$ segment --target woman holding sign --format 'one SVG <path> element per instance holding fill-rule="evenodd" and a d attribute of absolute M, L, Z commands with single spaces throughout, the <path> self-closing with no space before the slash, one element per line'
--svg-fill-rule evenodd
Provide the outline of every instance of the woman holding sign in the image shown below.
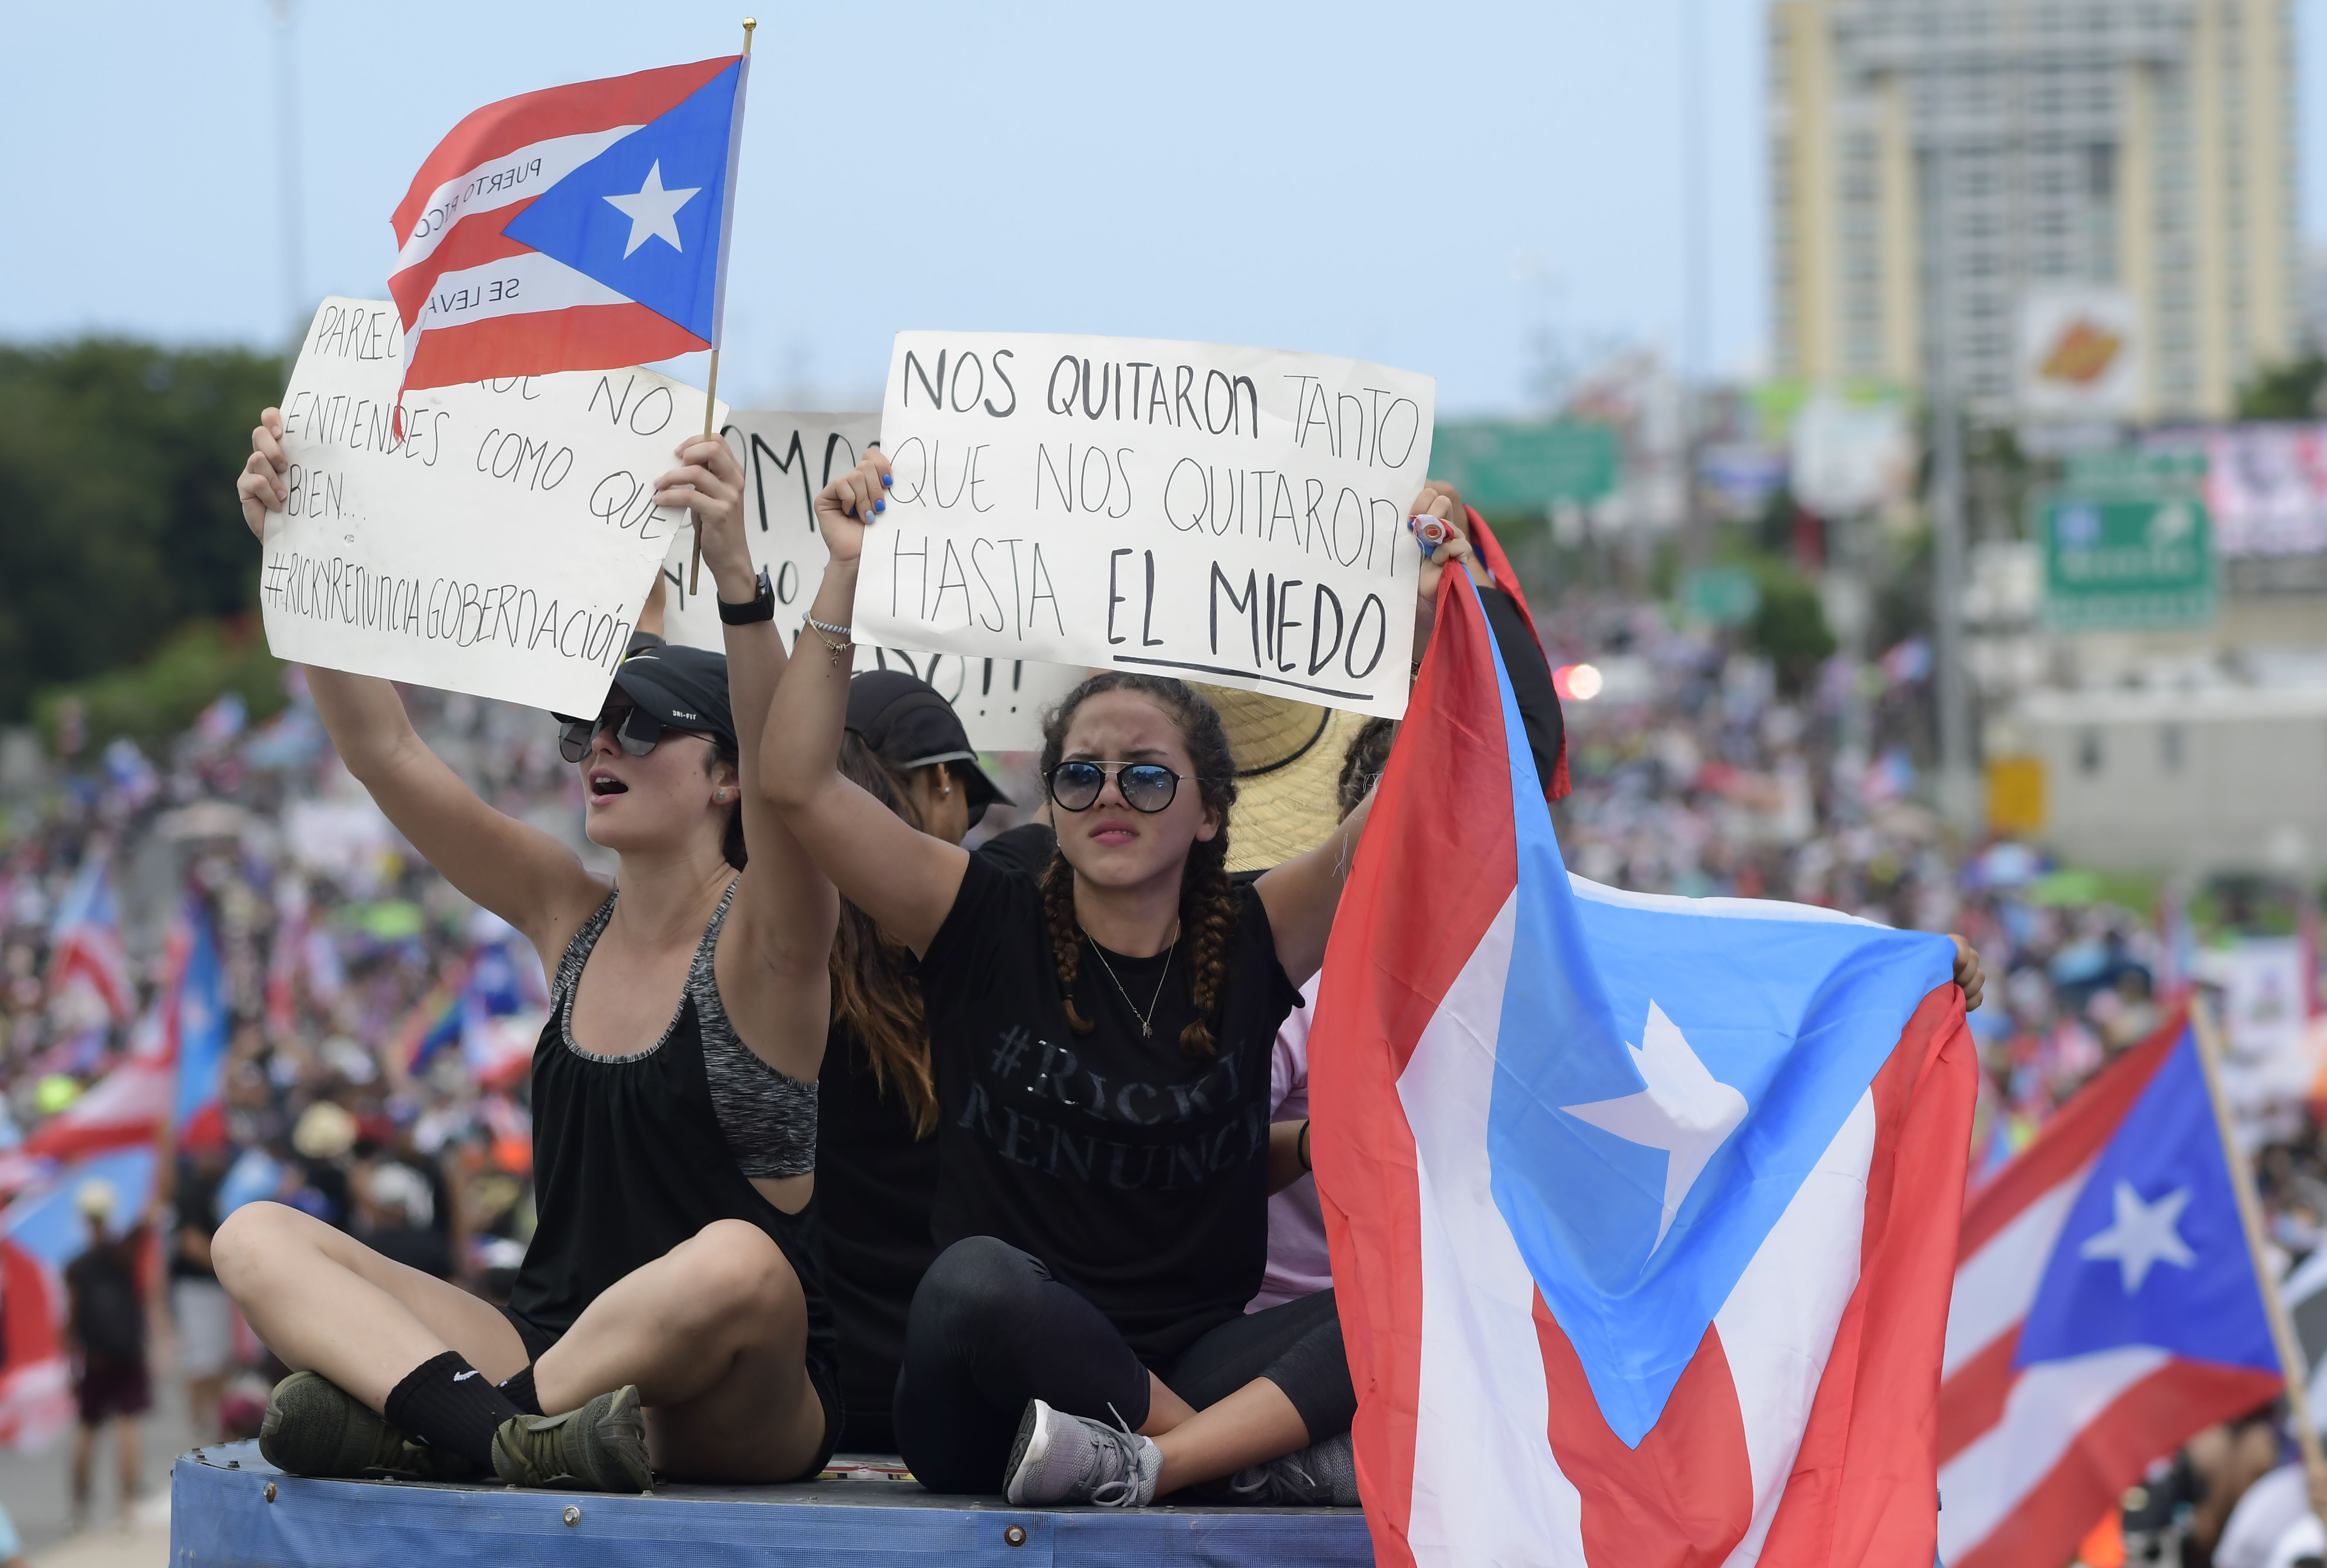
<path fill-rule="evenodd" d="M 942 1253 L 913 1296 L 894 1414 L 899 1447 L 919 1478 L 935 1491 L 1005 1492 L 1014 1503 L 1140 1504 L 1189 1485 L 1225 1479 L 1257 1501 L 1355 1501 L 1347 1430 L 1355 1405 L 1331 1293 L 1247 1316 L 1266 1258 L 1270 1052 L 1276 1030 L 1321 963 L 1342 878 L 1368 812 L 1362 806 L 1324 845 L 1238 888 L 1224 871 L 1235 770 L 1217 713 L 1180 681 L 1108 672 L 1071 692 L 1046 725 L 1042 763 L 1059 850 L 1040 881 L 1000 871 L 943 839 L 917 832 L 844 774 L 838 762 L 849 693 L 849 621 L 867 521 L 877 527 L 889 467 L 879 453 L 823 490 L 816 508 L 832 557 L 770 723 L 762 770 L 786 820 L 846 899 L 920 957 L 943 1174 L 933 1225 Z M 1420 603 L 1431 606 L 1440 568 L 1470 554 L 1458 535 L 1427 565 Z"/>
<path fill-rule="evenodd" d="M 218 1274 L 264 1341 L 296 1372 L 275 1390 L 260 1440 L 266 1459 L 295 1475 L 498 1476 L 509 1483 L 644 1490 L 654 1469 L 685 1479 L 764 1482 L 813 1477 L 830 1452 L 839 1423 L 828 1320 L 807 1231 L 836 899 L 755 785 L 764 719 L 785 658 L 766 577 L 753 578 L 739 515 L 742 473 L 724 441 L 690 440 L 658 483 L 658 505 L 692 508 L 718 589 L 727 657 L 677 647 L 644 649 L 620 665 L 601 714 L 563 722 L 561 751 L 580 768 L 591 840 L 621 854 L 611 890 L 552 836 L 491 808 L 420 742 L 390 682 L 311 667 L 308 685 L 341 758 L 407 839 L 456 887 L 520 929 L 554 969 L 553 1010 L 534 1056 L 532 1095 L 538 1223 L 506 1310 L 388 1259 L 293 1209 L 264 1202 L 239 1209 L 216 1233 Z M 280 415 L 267 410 L 238 490 L 254 533 L 285 499 Z"/>

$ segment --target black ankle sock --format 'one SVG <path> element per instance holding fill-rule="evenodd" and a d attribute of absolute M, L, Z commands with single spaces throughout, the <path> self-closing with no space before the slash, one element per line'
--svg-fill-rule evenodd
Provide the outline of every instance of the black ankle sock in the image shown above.
<path fill-rule="evenodd" d="M 448 1351 L 426 1360 L 404 1377 L 388 1395 L 384 1413 L 390 1423 L 434 1448 L 461 1456 L 489 1470 L 491 1467 L 491 1442 L 501 1423 L 520 1413 L 509 1397 L 455 1352 Z"/>
<path fill-rule="evenodd" d="M 521 1414 L 537 1415 L 546 1414 L 541 1405 L 536 1390 L 534 1365 L 529 1364 L 499 1386 L 500 1392 Z"/>

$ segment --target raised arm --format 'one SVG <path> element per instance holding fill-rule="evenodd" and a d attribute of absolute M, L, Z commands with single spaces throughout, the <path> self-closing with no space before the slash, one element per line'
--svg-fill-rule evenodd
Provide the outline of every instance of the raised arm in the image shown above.
<path fill-rule="evenodd" d="M 572 851 L 549 835 L 491 808 L 425 746 L 414 729 L 393 684 L 386 680 L 309 665 L 306 676 L 321 717 L 343 763 L 413 846 L 459 890 L 523 932 L 548 963 L 606 894 L 603 886 L 585 872 Z M 253 433 L 253 453 L 237 484 L 244 517 L 254 534 L 263 538 L 266 514 L 285 505 L 287 462 L 281 445 L 283 422 L 279 410 L 269 407 Z"/>
<path fill-rule="evenodd" d="M 838 762 L 854 652 L 847 638 L 804 625 L 790 667 L 780 685 L 760 751 L 760 784 L 797 837 L 841 893 L 918 955 L 924 952 L 953 906 L 969 861 L 965 850 L 917 830 L 840 773 Z M 831 556 L 808 619 L 834 628 L 850 626 L 865 527 L 883 511 L 889 463 L 876 449 L 857 468 L 830 482 L 816 499 L 817 518 Z"/>
<path fill-rule="evenodd" d="M 1295 985 L 1305 985 L 1321 968 L 1340 896 L 1374 802 L 1370 792 L 1322 845 L 1275 868 L 1258 879 L 1256 888 L 1268 914 L 1279 961 Z M 1418 576 L 1413 658 L 1417 669 L 1433 628 L 1441 580 L 1449 568 L 1473 569 L 1474 557 L 1466 537 L 1457 533 L 1426 553 Z M 1448 489 L 1429 485 L 1417 498 L 1409 517 L 1448 519 L 1455 516 L 1460 501 Z"/>
<path fill-rule="evenodd" d="M 718 979 L 745 1044 L 787 1071 L 798 1067 L 803 1050 L 820 1056 L 829 1021 L 827 958 L 839 910 L 835 891 L 774 807 L 759 780 L 771 707 L 786 669 L 782 631 L 769 620 L 723 625 L 731 705 L 739 747 L 740 799 L 747 861 L 728 919 L 754 963 L 735 965 L 723 942 Z M 758 590 L 741 514 L 743 471 L 724 438 L 696 436 L 679 450 L 681 467 L 659 480 L 657 505 L 692 509 L 721 604 L 739 606 L 754 602 Z"/>

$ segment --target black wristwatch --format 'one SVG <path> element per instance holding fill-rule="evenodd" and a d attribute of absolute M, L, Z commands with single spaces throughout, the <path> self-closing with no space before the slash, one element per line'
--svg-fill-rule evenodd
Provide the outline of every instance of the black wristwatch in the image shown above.
<path fill-rule="evenodd" d="M 763 566 L 756 579 L 756 596 L 752 600 L 740 604 L 733 604 L 723 600 L 715 600 L 719 619 L 727 625 L 743 625 L 772 621 L 775 611 L 775 600 L 768 571 Z"/>

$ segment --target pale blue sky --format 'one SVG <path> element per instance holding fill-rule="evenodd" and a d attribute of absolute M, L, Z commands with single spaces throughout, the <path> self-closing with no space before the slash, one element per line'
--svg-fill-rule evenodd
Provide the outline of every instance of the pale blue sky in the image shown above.
<path fill-rule="evenodd" d="M 1427 5 L 1240 3 L 883 5 L 781 0 L 762 11 L 731 272 L 723 391 L 761 406 L 786 396 L 870 398 L 897 328 L 1083 331 L 1246 342 L 1361 356 L 1437 375 L 1447 409 L 1516 408 L 1526 402 L 1531 329 L 1546 318 L 1575 340 L 1618 337 L 1677 346 L 1684 307 L 1680 26 L 1691 5 L 1705 20 L 1714 369 L 1750 373 L 1765 350 L 1761 0 L 1444 0 Z M 273 36 L 266 0 L 121 0 L 104 7 L 0 4 L 0 339 L 37 339 L 100 327 L 186 341 L 280 342 L 285 312 L 276 218 Z M 744 5 L 301 0 L 298 30 L 305 294 L 381 295 L 392 250 L 387 217 L 433 144 L 469 109 L 528 89 L 731 51 Z M 2306 231 L 2327 228 L 2327 144 L 2305 116 Z M 2301 0 L 2306 103 L 2327 92 L 2316 42 L 2327 0 Z"/>

